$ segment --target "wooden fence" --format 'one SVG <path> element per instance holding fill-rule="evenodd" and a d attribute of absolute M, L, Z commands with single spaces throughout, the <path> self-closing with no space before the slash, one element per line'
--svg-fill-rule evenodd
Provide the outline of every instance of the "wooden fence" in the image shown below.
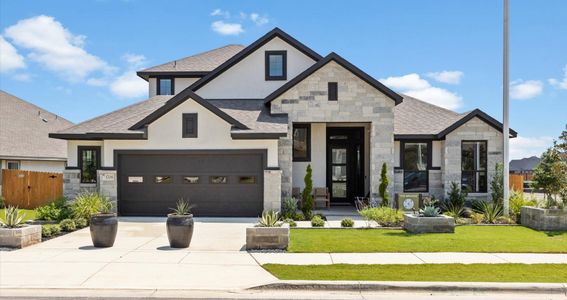
<path fill-rule="evenodd" d="M 12 205 L 27 209 L 33 209 L 58 198 L 63 195 L 63 173 L 40 172 L 19 170 L 14 170 L 2 169 L 2 196 L 4 197 L 6 205 Z"/>
<path fill-rule="evenodd" d="M 510 174 L 509 177 L 509 188 L 512 189 L 519 191 L 523 191 L 524 187 L 524 176 L 520 174 Z"/>

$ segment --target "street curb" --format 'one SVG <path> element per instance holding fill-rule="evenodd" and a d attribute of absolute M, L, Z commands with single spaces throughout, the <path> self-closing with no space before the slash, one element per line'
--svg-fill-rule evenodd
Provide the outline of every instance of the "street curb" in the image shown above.
<path fill-rule="evenodd" d="M 347 291 L 363 292 L 368 291 L 395 291 L 426 292 L 485 292 L 508 293 L 556 294 L 567 295 L 567 283 L 510 283 L 478 282 L 385 282 L 360 281 L 310 281 L 290 280 L 258 286 L 250 288 L 252 290 L 324 290 Z"/>

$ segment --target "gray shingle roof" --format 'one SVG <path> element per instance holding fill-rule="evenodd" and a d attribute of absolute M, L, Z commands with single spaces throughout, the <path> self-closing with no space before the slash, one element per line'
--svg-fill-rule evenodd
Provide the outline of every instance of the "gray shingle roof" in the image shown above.
<path fill-rule="evenodd" d="M 288 119 L 286 115 L 270 115 L 269 108 L 264 105 L 264 100 L 262 99 L 245 100 L 241 99 L 231 99 L 227 100 L 206 100 L 240 122 L 247 126 L 250 130 L 244 130 L 247 132 L 287 133 L 287 127 Z"/>
<path fill-rule="evenodd" d="M 48 137 L 48 133 L 64 129 L 74 124 L 65 119 L 10 94 L 0 90 L 0 157 L 5 158 L 15 157 L 54 160 L 66 160 L 67 152 L 67 147 L 65 141 L 54 139 Z"/>
<path fill-rule="evenodd" d="M 394 133 L 397 135 L 414 135 L 437 134 L 467 115 L 467 113 L 460 114 L 406 95 L 403 95 L 403 102 L 394 107 Z"/>
<path fill-rule="evenodd" d="M 209 72 L 217 67 L 242 50 L 245 47 L 241 45 L 227 45 L 222 47 L 179 59 L 155 66 L 139 71 L 138 74 L 142 75 L 145 73 L 157 73 L 162 72 L 166 73 L 173 72 Z"/>

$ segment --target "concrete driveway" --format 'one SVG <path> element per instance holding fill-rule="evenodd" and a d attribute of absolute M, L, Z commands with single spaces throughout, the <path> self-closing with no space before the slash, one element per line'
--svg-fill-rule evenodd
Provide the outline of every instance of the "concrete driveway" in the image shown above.
<path fill-rule="evenodd" d="M 165 218 L 121 218 L 117 237 L 114 247 L 102 249 L 92 247 L 89 229 L 84 229 L 20 250 L 0 252 L 0 288 L 96 288 L 119 289 L 184 289 L 229 290 L 241 289 L 276 281 L 277 279 L 260 267 L 251 255 L 244 251 L 245 239 L 245 228 L 254 223 L 256 219 L 246 218 L 197 218 L 191 246 L 187 249 L 169 249 L 165 226 Z"/>

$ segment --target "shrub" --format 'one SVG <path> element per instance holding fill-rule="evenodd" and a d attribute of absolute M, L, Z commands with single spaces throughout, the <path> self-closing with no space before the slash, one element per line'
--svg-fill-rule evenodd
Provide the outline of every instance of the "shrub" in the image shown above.
<path fill-rule="evenodd" d="M 325 223 L 325 221 L 319 215 L 315 215 L 311 220 L 311 225 L 314 227 L 323 227 Z"/>
<path fill-rule="evenodd" d="M 23 220 L 25 216 L 25 213 L 19 210 L 17 206 L 13 206 L 9 205 L 4 211 L 4 216 L 0 217 L 0 224 L 3 226 L 10 228 L 15 228 L 23 226 Z"/>
<path fill-rule="evenodd" d="M 60 221 L 69 217 L 71 213 L 69 208 L 66 204 L 67 200 L 63 197 L 61 197 L 52 202 L 42 206 L 35 209 L 36 215 L 36 219 L 40 220 L 53 221 Z"/>
<path fill-rule="evenodd" d="M 45 224 L 47 225 L 42 225 L 42 237 L 49 237 L 60 234 L 61 232 L 61 227 L 57 224 Z"/>
<path fill-rule="evenodd" d="M 303 213 L 296 213 L 295 215 L 294 213 L 293 219 L 296 221 L 304 221 L 306 219 Z"/>
<path fill-rule="evenodd" d="M 283 202 L 282 205 L 282 217 L 286 219 L 292 219 L 297 210 L 298 204 L 298 200 L 292 197 L 286 197 Z"/>
<path fill-rule="evenodd" d="M 389 180 L 387 174 L 387 167 L 386 163 L 383 163 L 381 171 L 381 175 L 379 189 L 379 194 L 382 200 L 381 204 L 383 205 L 381 206 L 388 206 L 389 204 L 389 196 L 387 192 L 387 188 L 389 184 Z"/>
<path fill-rule="evenodd" d="M 283 222 L 289 224 L 290 227 L 295 227 L 297 226 L 296 222 L 292 219 L 290 218 L 286 218 L 288 219 L 284 219 Z"/>
<path fill-rule="evenodd" d="M 471 223 L 474 224 L 481 224 L 483 222 L 484 218 L 484 214 L 480 213 L 473 212 L 470 217 L 471 219 Z"/>
<path fill-rule="evenodd" d="M 359 211 L 359 214 L 364 217 L 368 221 L 376 221 L 379 225 L 387 227 L 400 226 L 402 223 L 404 218 L 403 216 L 403 212 L 393 208 L 385 207 L 379 207 L 375 208 L 369 208 Z"/>
<path fill-rule="evenodd" d="M 258 227 L 278 227 L 282 225 L 278 222 L 279 219 L 278 212 L 272 210 L 268 210 L 263 212 L 261 217 L 258 218 Z"/>
<path fill-rule="evenodd" d="M 173 213 L 173 214 L 180 215 L 187 215 L 191 214 L 191 209 L 193 206 L 189 204 L 189 201 L 182 198 L 180 198 L 176 203 L 176 207 L 171 209 Z"/>
<path fill-rule="evenodd" d="M 451 182 L 450 190 L 447 197 L 441 203 L 441 207 L 445 214 L 452 217 L 457 218 L 461 216 L 465 213 L 465 207 L 464 207 L 467 194 L 467 191 L 461 191 L 459 184 L 455 182 Z"/>
<path fill-rule="evenodd" d="M 91 216 L 100 213 L 107 213 L 111 211 L 112 206 L 110 202 L 105 198 L 97 193 L 88 192 L 84 192 L 76 196 L 74 201 L 71 205 L 71 210 L 73 218 L 81 218 L 90 219 Z"/>
<path fill-rule="evenodd" d="M 306 174 L 304 178 L 305 187 L 302 193 L 302 211 L 305 216 L 309 217 L 312 215 L 312 211 L 314 204 L 313 196 L 312 191 L 313 186 L 312 175 L 312 169 L 310 164 L 309 163 L 306 169 Z"/>
<path fill-rule="evenodd" d="M 354 225 L 354 221 L 350 218 L 346 218 L 341 220 L 341 227 L 353 227 Z"/>
<path fill-rule="evenodd" d="M 497 163 L 495 169 L 495 174 L 491 182 L 491 190 L 492 201 L 499 204 L 503 204 L 504 185 L 503 180 L 504 180 L 503 171 L 503 164 L 501 163 Z"/>
<path fill-rule="evenodd" d="M 527 199 L 523 191 L 520 191 L 512 190 L 510 194 L 509 202 L 510 214 L 512 216 L 517 220 L 519 221 L 521 216 L 521 207 L 524 206 L 537 206 L 537 200 L 536 200 L 532 198 Z"/>
<path fill-rule="evenodd" d="M 5 207 L 5 200 L 1 195 L 0 197 L 0 209 L 6 208 Z"/>
<path fill-rule="evenodd" d="M 77 228 L 75 221 L 71 219 L 63 219 L 59 224 L 61 228 L 62 231 L 67 232 L 71 232 L 76 230 Z"/>
<path fill-rule="evenodd" d="M 476 203 L 475 204 L 475 210 L 479 213 L 483 214 L 483 221 L 486 223 L 492 224 L 496 224 L 497 223 L 497 219 L 502 216 L 503 212 L 503 208 L 501 204 L 492 202 L 480 201 Z"/>
<path fill-rule="evenodd" d="M 420 215 L 424 217 L 438 217 L 440 214 L 439 208 L 436 207 L 432 205 L 425 205 L 424 208 L 420 210 Z"/>
<path fill-rule="evenodd" d="M 77 228 L 78 229 L 83 228 L 88 226 L 88 222 L 87 219 L 83 218 L 78 218 L 74 220 L 75 224 Z"/>

